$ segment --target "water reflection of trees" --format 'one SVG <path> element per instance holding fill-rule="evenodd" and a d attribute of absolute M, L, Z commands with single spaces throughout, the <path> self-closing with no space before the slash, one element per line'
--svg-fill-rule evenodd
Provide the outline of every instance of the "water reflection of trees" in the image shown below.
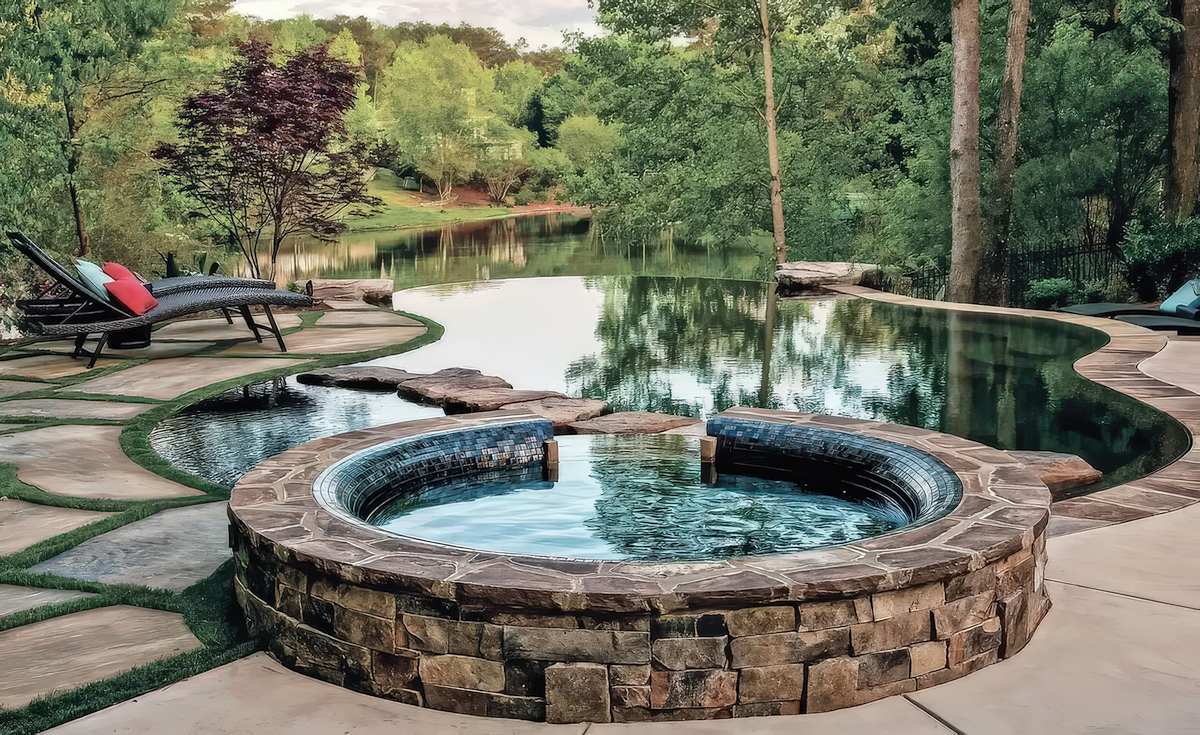
<path fill-rule="evenodd" d="M 1099 347 L 1103 337 L 1091 331 L 1031 320 L 898 307 L 855 299 L 811 302 L 775 299 L 768 289 L 757 283 L 665 278 L 597 279 L 589 284 L 603 293 L 603 307 L 595 329 L 599 350 L 570 364 L 566 384 L 579 395 L 605 399 L 621 410 L 645 410 L 694 415 L 738 404 L 864 417 L 941 430 L 1002 448 L 1051 450 L 1078 454 L 1110 475 L 1109 482 L 1123 481 L 1172 458 L 1185 448 L 1183 433 L 1158 413 L 1078 376 L 1072 362 Z"/>
<path fill-rule="evenodd" d="M 437 228 L 346 234 L 333 244 L 299 239 L 286 243 L 280 258 L 280 277 L 291 281 L 312 278 L 390 278 L 399 288 L 456 281 L 497 278 L 564 275 L 634 274 L 639 273 L 743 278 L 754 276 L 763 257 L 754 249 L 746 246 L 715 248 L 678 240 L 666 234 L 658 241 L 627 241 L 601 236 L 588 220 L 562 213 L 465 223 Z"/>

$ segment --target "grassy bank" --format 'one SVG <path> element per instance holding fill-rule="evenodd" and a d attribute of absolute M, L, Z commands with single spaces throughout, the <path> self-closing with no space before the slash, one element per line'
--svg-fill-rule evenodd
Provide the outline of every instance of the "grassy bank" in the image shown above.
<path fill-rule="evenodd" d="M 350 232 L 355 232 L 436 226 L 481 220 L 500 218 L 513 215 L 516 211 L 508 207 L 440 205 L 427 197 L 403 188 L 401 179 L 387 169 L 379 169 L 368 186 L 370 193 L 384 201 L 378 213 L 363 217 L 352 217 L 347 220 Z"/>

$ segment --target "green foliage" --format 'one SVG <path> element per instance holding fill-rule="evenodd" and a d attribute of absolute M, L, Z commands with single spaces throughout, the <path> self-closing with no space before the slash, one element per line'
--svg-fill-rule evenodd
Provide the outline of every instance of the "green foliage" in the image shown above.
<path fill-rule="evenodd" d="M 1055 277 L 1032 282 L 1026 292 L 1026 304 L 1032 308 L 1043 309 L 1065 306 L 1078 300 L 1079 293 L 1075 283 L 1070 278 Z"/>
<path fill-rule="evenodd" d="M 1195 217 L 1179 222 L 1158 220 L 1148 225 L 1136 221 L 1130 224 L 1123 248 L 1130 285 L 1140 300 L 1151 301 L 1160 299 L 1176 291 L 1189 280 L 1200 276 L 1200 217 Z"/>
<path fill-rule="evenodd" d="M 556 147 L 561 150 L 578 170 L 584 169 L 611 156 L 619 145 L 620 135 L 616 126 L 605 123 L 593 115 L 581 114 L 568 117 L 559 128 Z"/>
<path fill-rule="evenodd" d="M 533 101 L 543 84 L 543 73 L 539 68 L 523 61 L 513 61 L 503 65 L 495 70 L 495 83 L 499 99 L 498 112 L 508 124 L 519 127 L 526 127 L 530 121 Z"/>

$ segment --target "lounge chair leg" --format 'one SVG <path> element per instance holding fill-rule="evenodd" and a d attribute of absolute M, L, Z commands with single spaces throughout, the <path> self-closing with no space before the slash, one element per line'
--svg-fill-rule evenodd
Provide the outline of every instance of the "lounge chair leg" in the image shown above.
<path fill-rule="evenodd" d="M 263 340 L 258 328 L 254 321 L 248 306 L 241 306 L 240 309 L 241 314 L 247 326 L 252 332 L 258 343 L 262 343 Z"/>
<path fill-rule="evenodd" d="M 271 332 L 275 335 L 281 352 L 286 353 L 287 349 L 283 337 L 274 317 L 269 305 L 264 304 L 263 308 L 269 323 Z"/>
<path fill-rule="evenodd" d="M 77 359 L 80 355 L 86 342 L 87 334 L 76 335 L 74 350 L 71 356 L 73 359 Z"/>
<path fill-rule="evenodd" d="M 88 366 L 88 370 L 94 367 L 108 341 L 109 333 L 104 333 L 100 335 L 97 345 L 91 353 L 91 359 Z"/>
<path fill-rule="evenodd" d="M 221 312 L 229 325 L 233 325 L 233 320 L 232 316 L 230 312 L 227 308 L 222 308 Z"/>

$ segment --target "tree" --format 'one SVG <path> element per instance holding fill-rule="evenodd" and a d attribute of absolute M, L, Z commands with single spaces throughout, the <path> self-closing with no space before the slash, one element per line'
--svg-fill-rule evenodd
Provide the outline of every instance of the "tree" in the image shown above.
<path fill-rule="evenodd" d="M 467 47 L 442 36 L 433 36 L 423 43 L 406 43 L 397 50 L 394 61 L 382 75 L 376 100 L 389 138 L 411 155 L 419 171 L 435 183 L 442 201 L 449 198 L 455 185 L 474 175 L 480 146 L 489 124 L 496 116 L 498 102 L 493 75 Z"/>
<path fill-rule="evenodd" d="M 496 203 L 503 203 L 512 191 L 529 171 L 531 166 L 529 156 L 535 145 L 536 138 L 530 131 L 514 128 L 498 122 L 489 129 L 488 140 L 480 157 L 478 167 L 492 201 Z"/>
<path fill-rule="evenodd" d="M 269 38 L 275 51 L 286 57 L 326 42 L 328 35 L 314 20 L 311 16 L 306 14 L 277 21 L 268 26 L 270 33 Z"/>
<path fill-rule="evenodd" d="M 1200 97 L 1200 0 L 1169 0 L 1171 15 L 1181 26 L 1171 34 L 1169 52 L 1170 82 L 1168 90 L 1169 124 L 1167 137 L 1168 153 L 1168 167 L 1164 189 L 1164 207 L 1168 216 L 1177 221 L 1190 217 L 1195 210 L 1197 197 L 1200 193 Z"/>
<path fill-rule="evenodd" d="M 647 38 L 669 39 L 681 35 L 711 35 L 713 45 L 722 46 L 726 52 L 758 60 L 763 71 L 763 96 L 760 107 L 765 129 L 769 176 L 773 242 L 776 262 L 780 264 L 787 260 L 786 232 L 782 191 L 782 178 L 777 127 L 778 106 L 775 98 L 773 48 L 777 31 L 781 24 L 779 0 L 729 0 L 717 0 L 701 3 L 690 0 L 592 0 L 598 8 L 601 22 L 619 31 L 637 34 Z"/>
<path fill-rule="evenodd" d="M 353 34 L 347 29 L 343 28 L 333 38 L 329 43 L 328 48 L 329 56 L 344 61 L 362 73 L 363 63 L 363 56 L 362 51 Z"/>
<path fill-rule="evenodd" d="M 130 96 L 144 93 L 164 79 L 139 79 L 119 89 L 102 90 L 157 31 L 167 24 L 175 10 L 175 0 L 34 0 L 23 5 L 5 31 L 0 49 L 0 58 L 8 76 L 4 84 L 19 85 L 32 94 L 46 94 L 47 101 L 56 111 L 51 114 L 51 124 L 59 128 L 59 155 L 64 169 L 63 182 L 72 212 L 79 256 L 86 256 L 90 249 L 90 239 L 79 183 L 82 155 L 81 133 L 88 121 L 88 97 L 97 94 Z"/>
<path fill-rule="evenodd" d="M 951 0 L 951 28 L 953 51 L 952 90 L 952 114 L 950 128 L 950 161 L 949 166 L 951 205 L 951 265 L 946 295 L 947 301 L 972 302 L 977 300 L 984 256 L 981 219 L 979 137 L 980 113 L 980 16 L 978 0 Z"/>
<path fill-rule="evenodd" d="M 529 121 L 531 103 L 543 84 L 543 74 L 538 68 L 523 61 L 512 61 L 495 70 L 495 86 L 500 99 L 500 113 L 510 125 L 526 127 Z"/>
<path fill-rule="evenodd" d="M 186 98 L 177 115 L 179 142 L 161 144 L 154 152 L 165 172 L 194 203 L 194 212 L 209 219 L 229 240 L 239 246 L 253 275 L 260 276 L 259 248 L 265 236 L 270 245 L 269 277 L 273 277 L 279 249 L 286 236 L 303 233 L 327 240 L 346 229 L 341 217 L 353 205 L 378 203 L 367 191 L 360 149 L 347 141 L 344 117 L 355 101 L 356 71 L 345 62 L 330 57 L 324 45 L 303 50 L 283 62 L 274 61 L 271 44 L 253 40 L 238 46 L 239 55 L 214 85 Z"/>
<path fill-rule="evenodd" d="M 593 115 L 574 115 L 563 122 L 559 129 L 557 146 L 575 165 L 576 169 L 582 169 L 613 152 L 619 143 L 619 133 L 616 127 L 605 123 Z"/>
<path fill-rule="evenodd" d="M 1009 15 L 1004 70 L 997 119 L 997 149 L 992 200 L 990 243 L 986 257 L 986 274 L 981 280 L 981 291 L 978 296 L 984 303 L 1005 304 L 1007 300 L 1006 273 L 1019 139 L 1019 124 L 1026 52 L 1026 39 L 1030 16 L 1030 0 L 1011 0 Z"/>

